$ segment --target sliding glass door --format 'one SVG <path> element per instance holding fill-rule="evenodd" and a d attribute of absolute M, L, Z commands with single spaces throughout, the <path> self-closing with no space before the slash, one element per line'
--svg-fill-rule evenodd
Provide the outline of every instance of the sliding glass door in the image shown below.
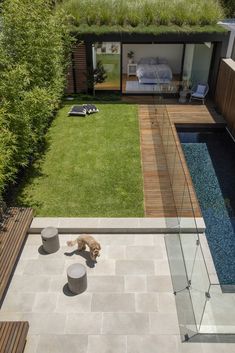
<path fill-rule="evenodd" d="M 204 83 L 208 82 L 209 75 L 213 48 L 213 43 L 204 43 L 202 44 L 186 44 L 185 48 L 185 52 L 183 70 L 183 80 L 187 81 L 194 85 L 200 82 Z"/>
<path fill-rule="evenodd" d="M 121 46 L 119 42 L 101 42 L 99 43 L 94 43 L 93 48 L 93 65 L 94 69 L 102 68 L 104 70 L 106 78 L 102 83 L 97 83 L 95 86 L 95 90 L 120 90 L 120 73 L 121 51 Z"/>

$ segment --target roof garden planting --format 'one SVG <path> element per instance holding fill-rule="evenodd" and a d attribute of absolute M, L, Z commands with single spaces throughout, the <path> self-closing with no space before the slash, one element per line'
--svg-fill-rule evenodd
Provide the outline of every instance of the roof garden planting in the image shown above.
<path fill-rule="evenodd" d="M 92 32 L 97 34 L 101 34 L 107 32 L 141 32 L 148 33 L 174 31 L 197 31 L 221 31 L 216 24 L 219 19 L 223 18 L 224 13 L 223 9 L 218 0 L 174 0 L 170 1 L 160 0 L 81 0 L 64 0 L 61 6 L 73 17 L 73 23 L 78 32 Z"/>

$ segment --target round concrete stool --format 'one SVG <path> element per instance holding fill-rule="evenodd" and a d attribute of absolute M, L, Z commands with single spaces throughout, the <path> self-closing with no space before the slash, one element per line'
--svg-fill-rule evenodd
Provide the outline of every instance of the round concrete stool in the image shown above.
<path fill-rule="evenodd" d="M 81 265 L 83 264 L 76 263 L 71 265 L 70 265 L 67 270 L 68 286 L 71 292 L 75 294 L 79 294 L 85 291 L 87 287 L 87 275 L 85 266 Z"/>
<path fill-rule="evenodd" d="M 58 229 L 54 227 L 47 227 L 42 230 L 41 234 L 43 246 L 44 251 L 48 253 L 53 253 L 57 251 L 60 247 L 59 239 L 58 234 Z"/>

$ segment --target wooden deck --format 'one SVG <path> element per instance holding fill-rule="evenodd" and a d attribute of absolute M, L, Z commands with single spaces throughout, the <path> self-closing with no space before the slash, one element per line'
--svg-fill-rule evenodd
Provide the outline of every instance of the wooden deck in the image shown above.
<path fill-rule="evenodd" d="M 220 122 L 224 122 L 220 116 L 216 114 L 211 115 L 211 109 L 210 103 L 208 106 L 204 105 L 194 104 L 188 104 L 184 105 L 176 104 L 167 104 L 166 107 L 167 111 L 172 122 L 172 123 L 177 124 L 212 124 Z"/>
<path fill-rule="evenodd" d="M 176 214 L 176 209 L 173 201 L 173 196 L 167 165 L 159 128 L 156 117 L 156 110 L 154 105 L 141 105 L 139 108 L 139 120 L 140 128 L 141 148 L 142 168 L 144 184 L 144 192 L 145 214 L 146 217 L 174 217 Z"/>
<path fill-rule="evenodd" d="M 202 217 L 201 212 L 188 168 L 184 156 L 175 126 L 175 124 L 213 124 L 218 122 L 211 114 L 205 105 L 180 105 L 176 104 L 166 105 L 144 104 L 139 105 L 139 118 L 141 142 L 142 172 L 143 170 L 144 188 L 145 217 Z M 159 123 L 164 110 L 168 111 L 169 121 L 171 125 L 172 137 L 170 143 L 171 147 L 168 154 L 165 153 L 164 143 Z M 174 175 L 171 166 L 171 158 L 176 165 Z M 176 150 L 178 151 L 175 158 Z"/>

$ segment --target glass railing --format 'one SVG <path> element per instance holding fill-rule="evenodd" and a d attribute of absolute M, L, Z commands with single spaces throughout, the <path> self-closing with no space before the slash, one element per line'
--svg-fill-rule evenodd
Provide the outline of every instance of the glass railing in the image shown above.
<path fill-rule="evenodd" d="M 185 165 L 183 154 L 176 130 L 169 117 L 165 105 L 158 105 L 156 108 L 156 115 L 161 137 L 166 161 L 172 190 L 173 200 L 176 211 L 176 221 L 172 222 L 172 234 L 167 235 L 165 238 L 173 285 L 176 301 L 180 331 L 184 341 L 201 334 L 235 334 L 235 293 L 224 293 L 222 286 L 212 284 L 211 282 L 203 252 L 200 239 L 203 235 L 198 232 L 196 216 L 199 217 L 197 200 L 193 193 L 192 187 L 186 164 Z M 187 228 L 192 231 L 186 232 Z"/>

